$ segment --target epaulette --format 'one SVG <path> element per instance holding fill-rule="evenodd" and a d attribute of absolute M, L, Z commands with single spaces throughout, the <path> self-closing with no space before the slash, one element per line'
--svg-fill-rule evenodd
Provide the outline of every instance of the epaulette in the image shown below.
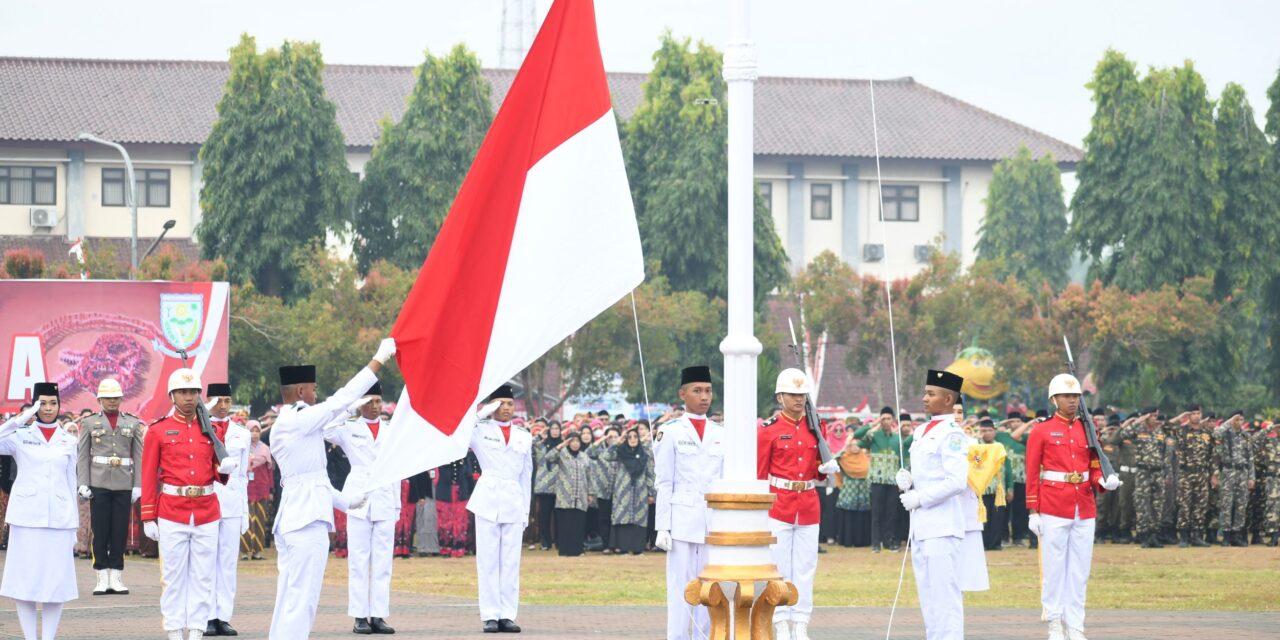
<path fill-rule="evenodd" d="M 142 419 L 138 416 L 133 414 L 122 410 L 121 412 L 120 410 L 121 415 L 122 415 L 133 418 L 140 421 L 141 423 Z"/>
<path fill-rule="evenodd" d="M 153 421 L 147 425 L 149 427 L 162 421 L 163 421 L 169 417 L 170 416 L 166 415 Z"/>
<path fill-rule="evenodd" d="M 666 426 L 676 423 L 681 419 L 676 418 L 667 421 L 658 425 L 656 429 L 660 429 Z"/>
<path fill-rule="evenodd" d="M 764 428 L 768 427 L 777 422 L 779 416 L 775 415 L 765 420 L 761 425 L 760 428 Z"/>

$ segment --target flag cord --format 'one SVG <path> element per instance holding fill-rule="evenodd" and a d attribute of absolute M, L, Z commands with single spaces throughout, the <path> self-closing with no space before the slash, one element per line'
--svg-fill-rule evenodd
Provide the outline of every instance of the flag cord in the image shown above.
<path fill-rule="evenodd" d="M 887 227 L 884 215 L 884 203 L 880 152 L 878 138 L 878 127 L 874 83 L 874 80 L 869 80 L 871 115 L 876 172 L 877 196 L 881 245 L 884 254 L 882 260 L 885 267 L 882 282 L 885 294 L 888 319 L 891 361 L 893 374 L 894 406 L 899 416 L 902 412 L 894 324 L 891 287 L 888 271 L 888 258 Z M 889 640 L 897 605 L 899 601 L 905 577 L 905 568 L 912 535 L 911 526 L 909 525 L 907 539 L 895 594 L 891 608 L 885 639 Z M 905 454 L 901 429 L 899 425 L 898 441 L 900 469 L 905 469 Z"/>
<path fill-rule="evenodd" d="M 636 336 L 637 350 L 638 357 L 642 379 L 642 386 L 644 397 L 644 406 L 642 412 L 646 421 L 650 421 L 649 427 L 651 431 L 657 426 L 651 424 L 649 412 L 649 396 L 647 386 L 647 379 L 641 343 L 637 309 L 635 298 L 634 290 L 632 290 L 630 295 L 633 318 Z"/>

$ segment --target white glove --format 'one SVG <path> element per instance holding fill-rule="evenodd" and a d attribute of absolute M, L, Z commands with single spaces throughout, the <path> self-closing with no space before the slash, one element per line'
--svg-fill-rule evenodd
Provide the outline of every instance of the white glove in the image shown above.
<path fill-rule="evenodd" d="M 672 544 L 672 538 L 669 531 L 657 531 L 655 542 L 656 547 L 664 551 L 670 551 Z"/>
<path fill-rule="evenodd" d="M 501 405 L 501 400 L 499 399 L 491 402 L 481 407 L 477 412 L 477 420 L 484 420 L 492 415 Z"/>
<path fill-rule="evenodd" d="M 223 458 L 218 468 L 218 473 L 223 474 L 230 474 L 238 469 L 238 460 L 232 457 L 228 456 L 229 457 Z"/>
<path fill-rule="evenodd" d="M 19 414 L 16 419 L 19 425 L 25 425 L 40 410 L 41 402 L 38 401 L 33 403 L 31 407 Z"/>
<path fill-rule="evenodd" d="M 89 487 L 85 485 L 81 485 L 78 490 L 78 493 L 81 498 L 87 500 L 92 497 L 92 492 Z"/>
<path fill-rule="evenodd" d="M 822 464 L 818 467 L 818 472 L 825 475 L 830 475 L 836 473 L 840 468 L 838 460 L 834 458 Z"/>
<path fill-rule="evenodd" d="M 1116 474 L 1112 474 L 1104 479 L 1100 485 L 1107 491 L 1116 491 L 1123 483 Z"/>
<path fill-rule="evenodd" d="M 141 495 L 141 487 L 134 487 L 131 491 L 131 502 L 135 503 L 140 499 Z"/>
<path fill-rule="evenodd" d="M 1028 530 L 1030 531 L 1038 537 L 1041 537 L 1043 533 L 1043 526 L 1040 514 L 1039 513 L 1030 514 L 1028 521 Z"/>
<path fill-rule="evenodd" d="M 218 398 L 212 398 L 208 402 L 204 404 L 206 411 L 211 411 L 218 402 Z"/>
<path fill-rule="evenodd" d="M 361 492 L 354 495 L 343 493 L 347 500 L 349 510 L 360 509 L 368 502 L 369 493 Z"/>
<path fill-rule="evenodd" d="M 143 529 L 144 535 L 154 541 L 158 541 L 158 525 L 156 521 L 152 520 L 153 521 L 147 521 L 143 523 Z"/>
<path fill-rule="evenodd" d="M 909 511 L 913 511 L 921 506 L 921 499 L 917 491 L 908 491 L 900 495 L 900 501 L 904 508 Z"/>
<path fill-rule="evenodd" d="M 381 364 L 385 364 L 396 352 L 396 346 L 393 338 L 387 338 L 382 340 L 373 358 L 373 359 Z"/>
<path fill-rule="evenodd" d="M 241 524 L 241 535 L 243 536 L 248 531 L 249 527 L 249 516 L 243 516 L 240 518 Z"/>
<path fill-rule="evenodd" d="M 363 406 L 367 404 L 374 398 L 371 394 L 360 398 L 354 401 L 347 406 L 347 410 L 349 413 L 356 414 Z"/>
<path fill-rule="evenodd" d="M 911 472 L 905 469 L 899 469 L 895 477 L 895 481 L 899 489 L 904 492 L 910 489 L 913 483 Z"/>

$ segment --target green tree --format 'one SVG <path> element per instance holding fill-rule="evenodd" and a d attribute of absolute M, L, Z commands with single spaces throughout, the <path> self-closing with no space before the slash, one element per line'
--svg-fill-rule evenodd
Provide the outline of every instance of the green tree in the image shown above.
<path fill-rule="evenodd" d="M 346 164 L 344 138 L 336 122 L 334 104 L 326 98 L 322 81 L 323 63 L 318 44 L 289 42 L 259 54 L 254 39 L 244 34 L 230 54 L 230 72 L 211 133 L 201 151 L 204 184 L 199 197 L 204 216 L 197 230 L 204 259 L 224 258 L 233 283 L 254 283 L 256 289 L 269 295 L 292 297 L 296 292 L 297 265 L 288 262 L 297 249 L 325 236 L 326 231 L 342 227 L 349 214 L 354 181 Z"/>
<path fill-rule="evenodd" d="M 1092 259 L 1101 277 L 1109 281 L 1114 275 L 1112 264 L 1102 262 L 1104 254 L 1114 247 L 1116 240 L 1124 232 L 1127 222 L 1129 202 L 1127 180 L 1128 168 L 1135 145 L 1134 137 L 1142 91 L 1135 64 L 1119 52 L 1109 49 L 1096 67 L 1092 79 L 1086 86 L 1092 92 L 1095 111 L 1091 120 L 1091 128 L 1084 140 L 1085 153 L 1077 167 L 1078 186 L 1072 198 L 1071 232 L 1080 250 Z"/>
<path fill-rule="evenodd" d="M 1224 201 L 1218 224 L 1213 227 L 1223 256 L 1215 273 L 1215 295 L 1221 298 L 1236 290 L 1247 290 L 1254 293 L 1277 272 L 1273 249 L 1280 241 L 1280 194 L 1276 187 L 1278 179 L 1266 135 L 1259 128 L 1243 87 L 1229 82 L 1220 97 L 1215 125 L 1216 145 L 1221 163 L 1221 184 Z"/>
<path fill-rule="evenodd" d="M 457 45 L 447 56 L 439 57 L 429 54 L 415 72 L 416 81 L 405 114 L 398 124 L 386 118 L 381 124 L 382 134 L 374 147 L 359 192 L 354 222 L 356 238 L 355 251 L 361 271 L 381 258 L 408 269 L 421 267 L 493 118 L 489 84 L 482 75 L 479 59 L 463 45 Z"/>
<path fill-rule="evenodd" d="M 653 58 L 654 67 L 644 85 L 644 96 L 633 117 L 625 124 L 624 154 L 646 258 L 658 261 L 660 273 L 666 277 L 674 291 L 697 290 L 712 298 L 726 296 L 727 248 L 727 117 L 721 53 L 701 42 L 693 49 L 689 39 L 678 40 L 667 32 Z M 764 204 L 757 198 L 754 217 L 756 307 L 760 309 L 767 294 L 787 280 L 786 257 Z"/>
<path fill-rule="evenodd" d="M 997 163 L 988 190 L 985 213 L 977 245 L 978 260 L 995 262 L 996 276 L 1014 276 L 1033 285 L 1046 282 L 1058 289 L 1065 284 L 1072 257 L 1072 242 L 1067 233 L 1068 225 L 1060 171 L 1050 154 L 1034 160 L 1029 150 L 1023 145 L 1013 157 Z"/>

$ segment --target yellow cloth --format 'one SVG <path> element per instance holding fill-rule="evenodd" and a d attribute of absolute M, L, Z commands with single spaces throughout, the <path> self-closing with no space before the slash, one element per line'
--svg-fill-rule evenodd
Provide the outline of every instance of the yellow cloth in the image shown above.
<path fill-rule="evenodd" d="M 1006 506 L 1006 501 L 1003 477 L 1004 463 L 1007 453 L 1003 445 L 998 443 L 970 445 L 968 456 L 969 463 L 968 486 L 980 497 L 993 478 L 999 477 L 1000 481 L 996 484 L 996 506 Z M 987 516 L 984 503 L 979 499 L 978 504 L 978 516 L 979 522 L 987 522 Z"/>

